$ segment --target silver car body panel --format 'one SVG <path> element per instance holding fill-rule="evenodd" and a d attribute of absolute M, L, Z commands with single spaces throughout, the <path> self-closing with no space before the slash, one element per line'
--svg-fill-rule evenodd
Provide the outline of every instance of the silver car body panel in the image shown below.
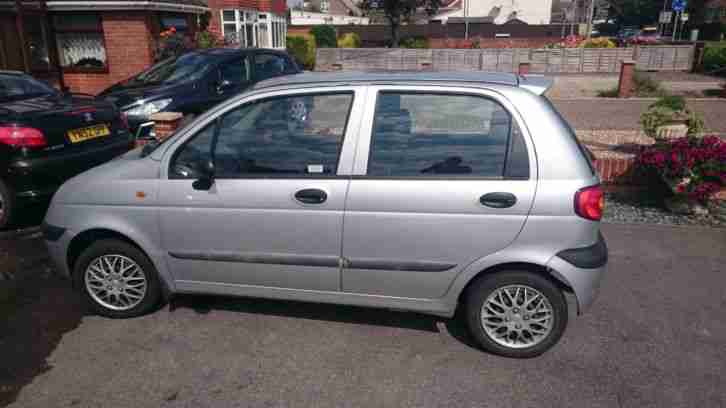
<path fill-rule="evenodd" d="M 600 183 L 563 121 L 536 92 L 506 84 L 433 80 L 429 82 L 394 79 L 348 83 L 264 84 L 223 103 L 197 118 L 146 158 L 138 158 L 138 151 L 71 179 L 56 193 L 45 222 L 67 229 L 57 241 L 47 243 L 52 257 L 65 274 L 69 274 L 68 250 L 73 238 L 87 231 L 100 228 L 121 234 L 145 250 L 171 292 L 207 293 L 278 298 L 414 310 L 446 316 L 453 315 L 464 287 L 477 275 L 490 268 L 506 264 L 534 264 L 549 272 L 575 292 L 581 312 L 592 302 L 603 269 L 579 269 L 555 256 L 561 250 L 591 246 L 598 240 L 599 223 L 586 220 L 574 214 L 573 197 L 579 189 Z M 365 176 L 376 93 L 382 89 L 391 89 L 473 94 L 495 99 L 511 112 L 522 131 L 530 156 L 530 179 L 524 180 L 479 179 L 423 180 L 381 180 Z M 189 180 L 168 180 L 169 159 L 176 149 L 220 114 L 247 102 L 276 95 L 338 91 L 356 92 L 338 165 L 338 177 L 322 179 L 218 179 L 210 191 L 194 191 Z M 491 191 L 510 191 L 519 197 L 516 206 L 497 210 L 480 206 L 478 196 Z M 300 188 L 322 188 L 330 199 L 323 205 L 309 209 L 291 197 Z"/>

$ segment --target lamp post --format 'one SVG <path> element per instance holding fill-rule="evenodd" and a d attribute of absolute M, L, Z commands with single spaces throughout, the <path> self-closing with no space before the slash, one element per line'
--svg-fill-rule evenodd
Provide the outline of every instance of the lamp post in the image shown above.
<path fill-rule="evenodd" d="M 463 0 L 464 4 L 464 9 L 465 29 L 465 39 L 468 40 L 469 38 L 469 28 L 468 9 L 468 0 Z"/>
<path fill-rule="evenodd" d="M 595 0 L 591 0 L 590 3 L 588 10 L 587 23 L 587 31 L 586 38 L 589 39 L 591 38 L 592 29 L 595 7 Z"/>

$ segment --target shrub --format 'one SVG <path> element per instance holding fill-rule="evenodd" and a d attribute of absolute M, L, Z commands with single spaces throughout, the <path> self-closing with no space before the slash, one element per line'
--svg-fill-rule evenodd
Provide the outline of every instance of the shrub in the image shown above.
<path fill-rule="evenodd" d="M 360 36 L 356 33 L 351 32 L 343 35 L 337 40 L 337 44 L 338 48 L 361 48 L 361 41 Z"/>
<path fill-rule="evenodd" d="M 584 41 L 580 44 L 580 47 L 585 48 L 616 48 L 616 44 L 611 40 L 605 37 L 600 37 L 598 38 L 592 38 L 588 40 Z"/>
<path fill-rule="evenodd" d="M 600 90 L 597 92 L 597 96 L 600 97 L 613 98 L 617 98 L 619 94 L 619 89 L 616 85 L 616 87 L 609 89 L 604 90 Z"/>
<path fill-rule="evenodd" d="M 686 99 L 682 96 L 668 95 L 661 98 L 649 106 L 649 108 L 658 107 L 663 107 L 668 108 L 674 111 L 682 111 L 686 109 Z"/>
<path fill-rule="evenodd" d="M 654 138 L 658 137 L 657 132 L 659 127 L 665 125 L 673 123 L 684 123 L 688 128 L 688 135 L 693 136 L 700 135 L 704 130 L 704 122 L 702 116 L 697 112 L 689 110 L 684 98 L 675 96 L 666 96 L 649 106 L 648 110 L 641 115 L 640 122 L 646 134 Z"/>
<path fill-rule="evenodd" d="M 663 89 L 659 81 L 656 80 L 649 76 L 638 73 L 636 73 L 633 78 L 634 86 L 634 92 L 636 96 L 641 97 L 660 97 L 668 95 L 664 89 Z"/>
<path fill-rule="evenodd" d="M 337 44 L 337 37 L 336 33 L 335 28 L 329 25 L 318 25 L 311 28 L 310 33 L 314 38 L 315 43 L 316 47 L 321 48 L 336 48 Z"/>
<path fill-rule="evenodd" d="M 681 138 L 658 143 L 642 150 L 637 159 L 638 163 L 642 166 L 656 171 L 673 187 L 676 194 L 695 201 L 707 201 L 713 193 L 726 185 L 726 141 L 717 136 L 708 136 L 701 139 L 689 137 Z"/>
<path fill-rule="evenodd" d="M 726 77 L 726 41 L 722 41 L 715 43 L 709 43 L 704 50 L 703 65 L 705 72 L 709 73 L 713 72 Z"/>
<path fill-rule="evenodd" d="M 400 48 L 421 49 L 426 49 L 430 48 L 429 40 L 427 38 L 420 36 L 410 37 L 404 39 L 400 41 Z"/>
<path fill-rule="evenodd" d="M 212 48 L 216 47 L 221 46 L 223 42 L 218 36 L 211 32 L 207 31 L 201 31 L 196 34 L 196 44 L 197 48 L 204 49 Z"/>
<path fill-rule="evenodd" d="M 300 36 L 288 36 L 286 42 L 286 47 L 289 54 L 293 56 L 297 63 L 301 65 L 304 69 L 311 70 L 315 67 L 315 56 L 316 48 L 314 39 L 312 38 Z"/>

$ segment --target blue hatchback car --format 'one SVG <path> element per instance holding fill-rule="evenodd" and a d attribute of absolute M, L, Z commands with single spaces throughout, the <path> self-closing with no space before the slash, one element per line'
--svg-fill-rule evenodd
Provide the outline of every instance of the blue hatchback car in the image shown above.
<path fill-rule="evenodd" d="M 111 101 L 128 116 L 131 131 L 137 136 L 144 136 L 153 125 L 149 120 L 150 115 L 163 111 L 181 112 L 186 115 L 197 115 L 220 102 L 244 90 L 253 84 L 262 80 L 284 75 L 300 73 L 301 69 L 286 52 L 269 49 L 233 49 L 219 48 L 190 52 L 177 57 L 163 60 L 146 70 L 101 92 L 99 98 Z"/>

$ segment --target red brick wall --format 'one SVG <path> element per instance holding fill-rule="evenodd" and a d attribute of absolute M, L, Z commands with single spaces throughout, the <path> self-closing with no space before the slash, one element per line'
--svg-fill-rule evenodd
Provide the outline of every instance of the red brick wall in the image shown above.
<path fill-rule="evenodd" d="M 64 73 L 64 82 L 72 91 L 92 94 L 96 94 L 111 85 L 134 75 L 151 65 L 154 59 L 155 39 L 154 31 L 159 31 L 152 22 L 155 17 L 155 13 L 143 12 L 125 12 L 105 12 L 101 13 L 104 34 L 108 69 L 108 73 Z"/>

